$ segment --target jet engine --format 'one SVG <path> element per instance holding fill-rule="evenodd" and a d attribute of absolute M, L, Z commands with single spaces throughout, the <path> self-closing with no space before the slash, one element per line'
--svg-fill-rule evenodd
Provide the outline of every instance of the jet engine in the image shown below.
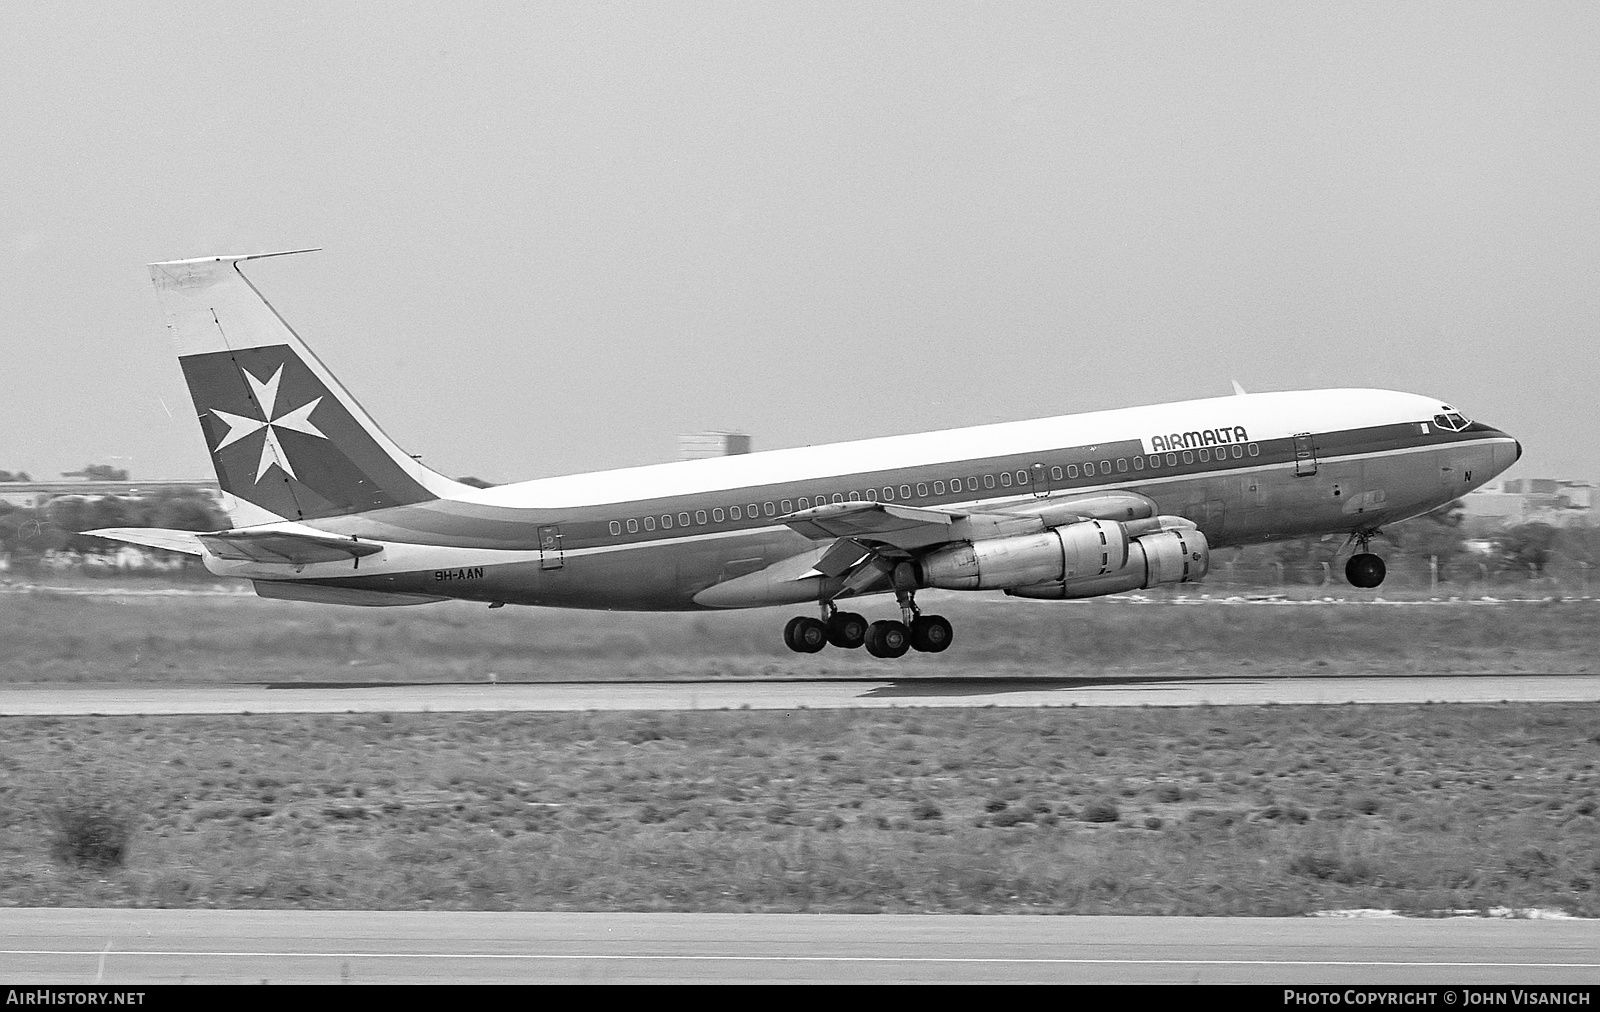
<path fill-rule="evenodd" d="M 923 585 L 946 589 L 977 590 L 1015 588 L 1055 582 L 1100 578 L 1118 573 L 1128 565 L 1131 544 L 1124 524 L 1113 521 L 1089 520 L 1036 533 L 953 544 L 931 553 L 919 561 Z"/>
<path fill-rule="evenodd" d="M 1006 594 L 1017 597 L 1047 599 L 1066 599 L 1085 598 L 1148 588 L 1163 584 L 1197 581 L 1205 575 L 1209 566 L 1209 549 L 1205 536 L 1191 526 L 1141 536 L 1131 541 L 1125 565 L 1116 572 L 1007 588 Z"/>

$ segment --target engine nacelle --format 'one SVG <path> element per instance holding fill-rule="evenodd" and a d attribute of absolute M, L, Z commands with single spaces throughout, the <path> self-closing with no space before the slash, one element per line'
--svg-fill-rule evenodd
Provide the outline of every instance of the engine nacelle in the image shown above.
<path fill-rule="evenodd" d="M 1089 520 L 1035 534 L 989 539 L 946 546 L 919 561 L 923 585 L 940 588 L 970 590 L 1014 588 L 1046 583 L 1096 578 L 1119 572 L 1128 565 L 1130 542 L 1123 524 L 1113 521 Z"/>
<path fill-rule="evenodd" d="M 1201 579 L 1209 569 L 1209 548 L 1204 535 L 1194 528 L 1183 528 L 1146 535 L 1130 541 L 1126 567 L 1114 573 L 1008 588 L 1005 593 L 1012 596 L 1045 599 L 1078 599 L 1149 588 L 1162 584 L 1192 582 Z"/>

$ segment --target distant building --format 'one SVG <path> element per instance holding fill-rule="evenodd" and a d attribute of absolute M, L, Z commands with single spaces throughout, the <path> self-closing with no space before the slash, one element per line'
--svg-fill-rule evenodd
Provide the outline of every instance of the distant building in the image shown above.
<path fill-rule="evenodd" d="M 89 498 L 114 497 L 134 498 L 155 494 L 181 492 L 199 492 L 220 506 L 222 496 L 216 480 L 177 480 L 121 481 L 70 480 L 31 482 L 0 482 L 0 501 L 15 506 L 27 508 L 42 506 L 55 499 L 70 496 Z"/>
<path fill-rule="evenodd" d="M 703 459 L 730 455 L 747 454 L 751 452 L 751 437 L 745 434 L 732 432 L 708 432 L 704 433 L 686 434 L 678 436 L 678 460 Z"/>
<path fill-rule="evenodd" d="M 1479 527 L 1498 528 L 1530 523 L 1542 523 L 1557 527 L 1587 525 L 1593 521 L 1593 484 L 1588 482 L 1541 478 L 1521 478 L 1495 483 L 1462 497 L 1465 521 Z"/>

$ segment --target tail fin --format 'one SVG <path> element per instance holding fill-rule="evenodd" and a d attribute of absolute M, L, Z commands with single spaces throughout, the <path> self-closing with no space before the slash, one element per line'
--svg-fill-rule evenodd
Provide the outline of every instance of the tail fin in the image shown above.
<path fill-rule="evenodd" d="M 457 493 L 462 487 L 409 457 L 379 427 L 238 270 L 243 261 L 284 253 L 203 258 L 151 264 L 151 275 L 177 345 L 182 367 L 232 519 L 240 526 L 281 519 L 308 520 L 421 502 Z"/>

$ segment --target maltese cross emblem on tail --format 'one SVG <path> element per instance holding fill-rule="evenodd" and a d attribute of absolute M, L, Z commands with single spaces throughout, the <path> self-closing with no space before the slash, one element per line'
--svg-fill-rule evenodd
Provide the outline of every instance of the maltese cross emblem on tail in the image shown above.
<path fill-rule="evenodd" d="M 268 381 L 263 382 L 247 370 L 240 370 L 252 389 L 255 402 L 262 412 L 262 418 L 247 417 L 212 408 L 211 413 L 229 426 L 229 431 L 214 449 L 219 451 L 264 428 L 265 435 L 255 479 L 257 483 L 275 463 L 289 476 L 299 480 L 278 437 L 278 429 L 291 430 L 325 439 L 329 438 L 311 422 L 310 417 L 322 399 L 321 395 L 296 408 L 277 414 L 278 391 L 284 370 L 281 364 Z"/>

